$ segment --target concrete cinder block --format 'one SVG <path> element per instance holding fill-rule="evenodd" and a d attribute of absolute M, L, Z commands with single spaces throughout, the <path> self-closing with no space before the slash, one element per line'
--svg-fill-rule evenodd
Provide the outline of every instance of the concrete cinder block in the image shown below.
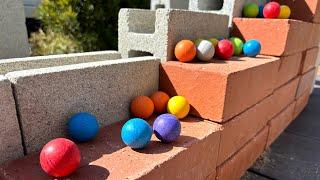
<path fill-rule="evenodd" d="M 79 148 L 81 152 L 82 158 L 80 167 L 73 174 L 65 178 L 72 179 L 133 179 L 189 179 L 203 179 L 211 173 L 215 171 L 220 137 L 220 125 L 215 123 L 207 122 L 200 119 L 187 117 L 181 124 L 182 129 L 180 138 L 175 143 L 163 144 L 153 135 L 150 144 L 144 149 L 136 151 L 124 145 L 119 135 L 124 122 L 116 123 L 103 128 L 96 139 L 87 143 L 79 144 Z M 41 169 L 39 165 L 39 155 L 35 154 L 0 166 L 0 177 L 3 179 L 51 179 Z"/>
<path fill-rule="evenodd" d="M 288 5 L 291 9 L 291 11 L 292 13 L 290 18 L 306 21 L 311 22 L 320 23 L 320 1 L 316 0 L 275 0 L 282 4 Z"/>
<path fill-rule="evenodd" d="M 197 12 L 182 10 L 159 9 L 155 11 L 138 9 L 121 9 L 119 15 L 119 41 L 118 48 L 123 58 L 149 55 L 153 55 L 160 58 L 162 61 L 173 60 L 174 58 L 174 48 L 177 42 L 183 39 L 192 39 L 218 37 L 228 37 L 228 15 L 219 15 L 211 13 Z"/>
<path fill-rule="evenodd" d="M 266 126 L 268 121 L 272 118 L 270 115 L 270 111 L 272 108 L 274 101 L 273 96 L 269 96 L 263 100 L 247 110 L 226 123 L 222 124 L 223 131 L 221 131 L 221 139 L 220 144 L 218 161 L 218 165 L 220 165 L 239 150 L 255 136 L 262 128 Z"/>
<path fill-rule="evenodd" d="M 3 163 L 5 161 L 15 159 L 23 156 L 23 148 L 21 134 L 17 117 L 15 104 L 10 81 L 3 76 L 0 75 L 0 114 L 1 112 L 0 121 L 0 163 Z"/>
<path fill-rule="evenodd" d="M 178 94 L 186 97 L 191 105 L 191 114 L 197 116 L 217 122 L 224 122 L 239 114 L 260 101 L 269 95 L 273 92 L 280 61 L 279 58 L 266 56 L 259 56 L 255 58 L 245 57 L 234 57 L 230 60 L 226 61 L 216 60 L 211 63 L 183 63 L 176 61 L 169 61 L 161 64 L 160 73 L 160 89 L 168 93 L 172 96 Z"/>
<path fill-rule="evenodd" d="M 235 17 L 241 17 L 242 15 L 242 11 L 245 4 L 252 2 L 259 4 L 265 4 L 266 0 L 151 0 L 151 8 L 152 10 L 156 10 L 157 8 L 176 9 L 188 9 L 192 11 L 201 11 L 209 13 L 224 14 L 228 15 L 229 17 L 229 26 L 233 25 L 232 24 L 232 18 Z"/>
<path fill-rule="evenodd" d="M 304 52 L 303 58 L 301 66 L 301 69 L 299 74 L 304 74 L 316 66 L 316 62 L 318 57 L 319 49 L 320 48 L 317 47 L 309 49 Z"/>
<path fill-rule="evenodd" d="M 245 18 L 234 18 L 233 20 L 234 26 L 231 34 L 234 36 L 238 36 L 246 40 L 252 39 L 256 39 L 260 41 L 262 46 L 261 54 L 276 56 L 287 56 L 293 54 L 298 53 L 307 49 L 318 46 L 318 35 L 315 34 L 318 30 L 318 26 L 314 24 L 306 22 L 296 20 L 288 19 L 267 19 Z M 303 36 L 300 34 L 308 34 L 311 36 Z"/>
<path fill-rule="evenodd" d="M 280 113 L 269 122 L 269 132 L 268 136 L 267 147 L 271 145 L 279 136 L 292 121 L 296 104 L 295 100 L 293 103 L 292 103 L 287 107 Z"/>
<path fill-rule="evenodd" d="M 316 74 L 316 69 L 314 68 L 312 69 L 306 73 L 302 75 L 301 76 L 298 87 L 296 94 L 296 98 L 298 98 L 303 94 L 306 92 L 307 92 L 311 93 L 310 92 L 313 86 L 314 78 L 315 72 Z"/>
<path fill-rule="evenodd" d="M 1 23 L 0 30 L 0 59 L 5 58 L 20 57 L 24 57 L 29 56 L 30 52 L 28 41 L 27 31 L 25 23 L 25 18 L 23 2 L 22 0 L 2 0 L 0 4 L 0 25 Z"/>
<path fill-rule="evenodd" d="M 14 90 L 22 128 L 24 133 L 24 140 L 27 153 L 34 152 L 42 147 L 45 143 L 54 138 L 68 135 L 65 130 L 67 119 L 73 114 L 82 111 L 90 112 L 97 117 L 101 125 L 106 125 L 117 121 L 126 120 L 130 117 L 129 110 L 130 101 L 136 96 L 141 95 L 149 95 L 158 89 L 159 71 L 159 60 L 152 57 L 142 57 L 129 59 L 113 60 L 79 64 L 39 69 L 11 72 L 5 75 L 12 82 Z"/>
<path fill-rule="evenodd" d="M 4 59 L 0 61 L 0 74 L 5 74 L 9 72 L 16 71 L 31 69 L 43 68 L 48 67 L 59 66 L 71 64 L 76 64 L 89 62 L 100 61 L 120 59 L 121 57 L 120 53 L 116 51 L 99 51 L 95 52 L 91 52 L 79 53 L 68 54 L 54 55 L 44 56 L 32 57 L 18 58 Z"/>
<path fill-rule="evenodd" d="M 239 179 L 244 175 L 246 171 L 264 151 L 267 139 L 268 133 L 268 127 L 266 127 L 261 131 L 247 144 L 241 149 L 233 156 L 222 164 L 221 166 L 217 167 L 217 175 L 216 179 L 219 180 L 234 180 Z"/>
<path fill-rule="evenodd" d="M 277 79 L 276 83 L 275 88 L 278 88 L 288 82 L 299 74 L 301 63 L 303 59 L 303 57 L 302 53 L 298 53 L 296 54 L 291 55 L 287 56 L 284 56 L 280 57 L 280 64 L 278 72 Z"/>
<path fill-rule="evenodd" d="M 244 6 L 248 3 L 254 2 L 260 5 L 261 4 L 265 4 L 266 0 L 223 0 L 225 1 L 219 0 L 189 0 L 189 8 L 190 10 L 199 11 L 204 11 L 214 13 L 227 14 L 229 17 L 229 26 L 233 25 L 232 24 L 232 19 L 235 17 L 242 17 L 242 11 Z"/>

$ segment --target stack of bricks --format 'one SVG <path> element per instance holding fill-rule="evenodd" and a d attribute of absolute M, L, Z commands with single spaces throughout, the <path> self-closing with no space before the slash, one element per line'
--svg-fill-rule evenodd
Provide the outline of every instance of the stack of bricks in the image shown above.
<path fill-rule="evenodd" d="M 262 43 L 262 55 L 255 58 L 241 57 L 235 57 L 230 61 L 219 61 L 209 64 L 197 63 L 185 64 L 175 61 L 169 61 L 161 64 L 160 73 L 160 89 L 172 95 L 183 95 L 190 101 L 192 115 L 221 124 L 222 128 L 216 171 L 216 179 L 236 179 L 242 176 L 255 160 L 281 133 L 300 113 L 307 104 L 314 80 L 316 62 L 319 50 L 318 46 L 320 34 L 320 27 L 317 23 L 317 17 L 319 13 L 319 3 L 306 1 L 307 6 L 317 6 L 309 9 L 316 9 L 313 13 L 314 18 L 309 22 L 292 19 L 288 20 L 276 19 L 261 19 L 233 18 L 232 36 L 240 37 L 245 40 L 256 39 Z M 298 7 L 292 6 L 292 11 L 295 12 Z M 297 15 L 293 14 L 294 19 L 304 14 Z M 302 20 L 308 17 L 301 17 Z"/>
<path fill-rule="evenodd" d="M 46 142 L 56 137 L 66 137 L 65 126 L 66 119 L 73 113 L 80 111 L 88 111 L 96 114 L 103 129 L 94 141 L 78 145 L 82 154 L 82 161 L 78 170 L 68 178 L 75 179 L 216 179 L 228 180 L 239 179 L 251 165 L 301 111 L 307 104 L 315 72 L 315 62 L 318 54 L 319 28 L 317 18 L 319 14 L 319 5 L 308 0 L 302 0 L 311 9 L 312 15 L 307 17 L 293 13 L 293 17 L 303 20 L 257 19 L 234 18 L 232 35 L 241 37 L 246 40 L 257 39 L 262 43 L 262 55 L 255 57 L 235 57 L 226 61 L 215 59 L 213 63 L 182 63 L 175 60 L 173 53 L 174 46 L 180 39 L 189 39 L 219 37 L 227 37 L 229 31 L 228 24 L 229 20 L 228 16 L 207 12 L 198 12 L 182 10 L 166 10 L 160 9 L 155 11 L 131 9 L 121 9 L 119 16 L 119 51 L 123 57 L 142 56 L 151 54 L 157 57 L 140 57 L 107 61 L 102 59 L 118 59 L 119 55 L 101 57 L 96 54 L 83 57 L 86 63 L 74 57 L 61 64 L 66 66 L 45 65 L 20 59 L 18 65 L 11 60 L 0 66 L 4 68 L 2 80 L 8 94 L 3 97 L 10 105 L 12 118 L 5 120 L 16 123 L 12 131 L 21 131 L 18 138 L 13 138 L 19 150 L 19 155 L 11 158 L 22 156 L 22 146 L 26 157 L 13 161 L 9 161 L 0 166 L 0 179 L 48 179 L 47 175 L 41 170 L 37 153 Z M 182 127 L 181 137 L 173 144 L 162 144 L 153 136 L 150 144 L 143 150 L 134 151 L 121 142 L 120 133 L 122 124 L 130 117 L 129 104 L 134 97 L 143 94 L 148 95 L 158 89 L 167 92 L 170 96 L 179 95 L 185 96 L 191 105 L 190 116 L 181 121 Z M 298 7 L 292 6 L 292 12 L 299 12 Z M 60 64 L 59 57 L 54 57 L 56 63 Z M 31 67 L 26 69 L 23 62 Z"/>

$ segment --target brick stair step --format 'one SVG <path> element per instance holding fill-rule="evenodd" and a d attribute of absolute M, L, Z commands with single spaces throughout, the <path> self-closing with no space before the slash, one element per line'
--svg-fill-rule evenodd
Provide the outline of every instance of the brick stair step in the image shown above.
<path fill-rule="evenodd" d="M 82 157 L 80 168 L 68 178 L 75 179 L 86 179 L 90 178 L 109 179 L 176 179 L 180 178 L 203 179 L 211 173 L 215 171 L 216 164 L 220 139 L 220 132 L 221 126 L 218 124 L 201 120 L 201 119 L 189 117 L 181 121 L 182 130 L 181 136 L 177 142 L 169 144 L 162 144 L 153 136 L 149 145 L 144 150 L 135 151 L 123 144 L 120 138 L 120 132 L 123 122 L 113 124 L 102 129 L 99 135 L 94 141 L 87 143 L 79 144 Z M 39 163 L 38 154 L 34 154 L 14 161 L 8 162 L 0 166 L 0 179 L 46 179 L 50 178 L 41 170 Z"/>
<path fill-rule="evenodd" d="M 286 109 L 291 103 L 295 101 L 295 97 L 297 86 L 298 86 L 299 78 L 295 78 L 279 88 L 276 89 L 273 93 L 256 104 L 237 116 L 226 122 L 222 123 L 221 140 L 219 151 L 218 161 L 218 165 L 220 165 L 227 159 L 235 153 L 259 132 L 262 128 L 266 126 L 269 121 L 274 118 L 282 111 Z"/>
<path fill-rule="evenodd" d="M 291 10 L 291 17 L 289 18 L 296 19 L 311 22 L 320 23 L 320 1 L 318 0 L 275 0 L 282 4 L 289 6 Z"/>
<path fill-rule="evenodd" d="M 269 130 L 267 145 L 268 146 L 270 146 L 279 136 L 292 121 L 293 119 L 294 111 L 296 103 L 295 101 L 292 103 L 287 107 L 280 113 L 268 123 L 270 127 Z"/>
<path fill-rule="evenodd" d="M 316 69 L 314 68 L 312 69 L 306 73 L 302 75 L 301 76 L 298 86 L 297 92 L 296 94 L 296 98 L 298 98 L 302 96 L 305 92 L 309 92 L 309 95 L 313 86 L 314 78 L 316 71 Z"/>
<path fill-rule="evenodd" d="M 170 61 L 162 63 L 160 69 L 160 79 L 159 88 L 172 96 L 178 94 L 186 97 L 191 105 L 191 114 L 200 117 L 217 122 L 224 122 L 239 114 L 248 108 L 252 106 L 273 92 L 277 74 L 280 62 L 279 58 L 266 56 L 259 56 L 255 58 L 245 57 L 234 57 L 230 60 L 226 61 L 219 60 L 215 60 L 211 63 L 183 63 L 176 61 Z"/>
<path fill-rule="evenodd" d="M 285 56 L 280 57 L 280 64 L 279 69 L 277 75 L 277 79 L 275 87 L 277 88 L 285 84 L 289 81 L 294 78 L 298 75 L 301 68 L 301 63 L 303 60 L 303 53 L 296 53 L 296 54 Z"/>
<path fill-rule="evenodd" d="M 233 23 L 234 25 L 231 34 L 242 38 L 245 40 L 256 39 L 260 41 L 262 46 L 261 54 L 276 56 L 284 56 L 294 54 L 305 50 L 314 47 L 318 46 L 319 38 L 320 25 L 301 21 L 297 20 L 287 19 L 267 19 L 245 18 L 234 18 Z"/>
<path fill-rule="evenodd" d="M 312 48 L 305 51 L 303 55 L 303 58 L 301 66 L 300 74 L 304 74 L 310 70 L 315 67 L 319 51 L 319 47 L 314 47 L 316 48 Z"/>
<path fill-rule="evenodd" d="M 268 128 L 267 126 L 262 130 L 248 143 L 242 148 L 233 156 L 221 165 L 222 166 L 217 167 L 217 175 L 216 179 L 219 180 L 235 180 L 240 179 L 240 177 L 244 175 L 246 171 L 255 161 L 263 152 L 266 144 L 268 133 Z"/>

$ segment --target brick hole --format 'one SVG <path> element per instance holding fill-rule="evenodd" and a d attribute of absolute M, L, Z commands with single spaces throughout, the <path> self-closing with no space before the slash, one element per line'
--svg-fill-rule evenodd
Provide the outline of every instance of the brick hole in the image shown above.
<path fill-rule="evenodd" d="M 171 9 L 183 9 L 188 10 L 189 6 L 189 0 L 171 0 Z"/>
<path fill-rule="evenodd" d="M 199 10 L 221 10 L 223 6 L 224 2 L 224 0 L 200 0 L 199 3 Z"/>
<path fill-rule="evenodd" d="M 163 4 L 158 4 L 154 7 L 156 8 L 154 9 L 165 8 L 165 5 Z"/>
<path fill-rule="evenodd" d="M 148 52 L 142 51 L 130 50 L 129 53 L 129 58 L 136 57 L 151 56 L 153 56 L 153 54 Z"/>

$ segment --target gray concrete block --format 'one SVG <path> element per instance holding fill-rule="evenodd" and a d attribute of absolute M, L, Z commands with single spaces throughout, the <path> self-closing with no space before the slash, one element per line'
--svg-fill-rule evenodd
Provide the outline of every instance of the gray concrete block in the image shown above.
<path fill-rule="evenodd" d="M 23 156 L 23 150 L 21 134 L 17 117 L 15 104 L 10 81 L 5 78 L 4 76 L 0 76 L 0 115 L 1 113 L 0 120 L 0 163 L 10 160 L 18 158 Z"/>
<path fill-rule="evenodd" d="M 229 26 L 233 25 L 232 24 L 232 18 L 235 17 L 241 17 L 242 15 L 242 10 L 246 3 L 254 2 L 260 5 L 266 3 L 266 0 L 151 0 L 151 9 L 154 10 L 158 8 L 173 9 L 188 9 L 192 11 L 202 11 L 211 13 L 224 14 L 228 15 L 230 17 L 229 20 Z"/>
<path fill-rule="evenodd" d="M 214 13 L 225 14 L 229 16 L 229 24 L 230 28 L 232 25 L 232 21 L 233 17 L 242 17 L 242 11 L 244 6 L 248 3 L 254 2 L 260 5 L 266 3 L 266 0 L 223 0 L 225 1 L 217 0 L 190 0 L 189 3 L 189 10 L 200 11 L 204 11 Z M 222 1 L 224 3 L 221 5 Z"/>
<path fill-rule="evenodd" d="M 0 58 L 24 57 L 29 56 L 30 52 L 30 48 L 28 42 L 27 32 L 25 22 L 24 8 L 22 0 L 1 0 L 0 7 Z"/>
<path fill-rule="evenodd" d="M 101 125 L 107 125 L 119 121 L 126 120 L 130 117 L 129 110 L 130 101 L 136 96 L 141 95 L 149 95 L 158 89 L 159 73 L 159 66 L 160 60 L 153 57 L 141 57 L 138 58 L 103 61 L 71 65 L 29 70 L 11 72 L 5 75 L 13 84 L 14 91 L 19 112 L 19 117 L 24 135 L 24 140 L 27 153 L 34 152 L 40 149 L 45 143 L 54 138 L 67 136 L 66 131 L 66 124 L 69 117 L 75 113 L 83 111 L 89 112 L 95 115 L 98 119 Z"/>
<path fill-rule="evenodd" d="M 162 61 L 173 60 L 174 58 L 174 48 L 177 42 L 183 39 L 191 39 L 219 37 L 228 37 L 229 33 L 228 28 L 228 15 L 218 15 L 213 13 L 197 12 L 173 9 L 157 9 L 156 11 L 137 9 L 121 9 L 119 15 L 119 39 L 118 48 L 123 58 L 149 55 L 153 55 L 160 58 Z"/>
<path fill-rule="evenodd" d="M 0 60 L 0 74 L 5 74 L 9 72 L 22 70 L 42 68 L 49 67 L 66 65 L 71 64 L 75 64 L 89 62 L 100 61 L 120 59 L 121 57 L 120 53 L 116 51 L 99 51 L 95 52 L 78 53 L 70 54 L 53 55 L 47 56 L 30 57 L 20 58 L 16 58 Z"/>

